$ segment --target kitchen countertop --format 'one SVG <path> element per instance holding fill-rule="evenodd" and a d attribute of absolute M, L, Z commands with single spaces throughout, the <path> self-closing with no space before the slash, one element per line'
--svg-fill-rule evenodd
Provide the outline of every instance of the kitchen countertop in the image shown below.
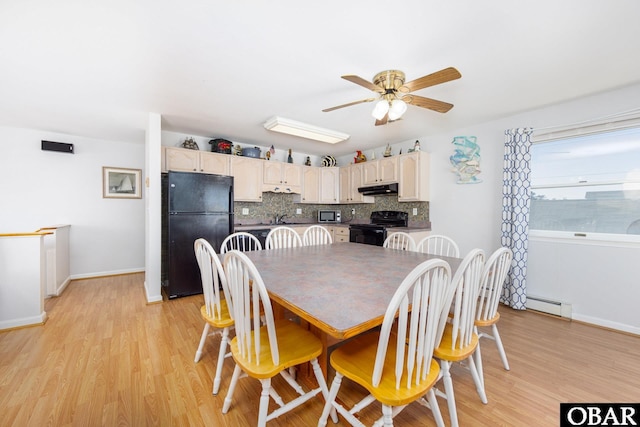
<path fill-rule="evenodd" d="M 302 226 L 323 225 L 331 227 L 348 227 L 352 224 L 346 222 L 338 223 L 329 223 L 307 222 L 300 222 L 288 223 L 287 222 L 280 224 L 256 223 L 238 223 L 234 224 L 234 231 L 242 231 L 260 229 L 268 229 L 280 226 L 289 226 L 291 227 Z M 390 230 L 401 231 L 410 233 L 412 232 L 431 231 L 431 226 L 423 224 L 411 224 L 407 227 L 396 227 L 390 228 Z M 368 224 L 368 222 L 353 222 L 353 224 L 361 224 L 363 223 Z"/>

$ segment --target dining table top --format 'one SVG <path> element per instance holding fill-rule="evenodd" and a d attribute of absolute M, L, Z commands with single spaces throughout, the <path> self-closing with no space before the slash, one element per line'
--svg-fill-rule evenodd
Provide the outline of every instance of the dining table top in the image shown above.
<path fill-rule="evenodd" d="M 359 243 L 342 242 L 332 244 L 245 252 L 259 271 L 272 300 L 336 339 L 344 340 L 380 325 L 387 307 L 398 286 L 415 267 L 424 261 L 435 258 L 441 258 L 449 264 L 453 275 L 462 259 L 438 256 L 413 251 L 397 250 Z"/>

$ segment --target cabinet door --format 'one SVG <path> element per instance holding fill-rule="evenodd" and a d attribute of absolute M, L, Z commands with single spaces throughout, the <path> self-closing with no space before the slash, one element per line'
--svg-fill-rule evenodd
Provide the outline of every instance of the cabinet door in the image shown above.
<path fill-rule="evenodd" d="M 167 146 L 165 154 L 166 169 L 175 171 L 196 172 L 199 168 L 199 151 L 180 148 L 168 147 Z"/>
<path fill-rule="evenodd" d="M 362 165 L 363 181 L 364 185 L 372 185 L 378 183 L 378 161 L 370 161 L 363 164 Z"/>
<path fill-rule="evenodd" d="M 234 200 L 239 201 L 262 202 L 263 160 L 239 156 L 231 156 L 231 172 L 234 177 Z"/>
<path fill-rule="evenodd" d="M 226 175 L 230 175 L 230 156 L 225 154 L 221 154 L 209 152 L 199 152 L 200 158 L 200 172 L 213 174 Z"/>
<path fill-rule="evenodd" d="M 383 183 L 390 183 L 397 182 L 397 157 L 389 157 L 378 160 L 378 182 Z"/>
<path fill-rule="evenodd" d="M 339 174 L 339 168 L 335 167 L 328 167 L 326 168 L 321 168 L 320 187 L 320 203 L 337 204 L 338 202 Z"/>
<path fill-rule="evenodd" d="M 296 187 L 301 187 L 302 183 L 302 174 L 303 166 L 286 163 L 282 163 L 282 177 L 283 183 L 289 186 Z"/>
<path fill-rule="evenodd" d="M 302 203 L 318 203 L 320 198 L 320 168 L 311 166 L 303 168 L 303 184 L 301 200 Z"/>
<path fill-rule="evenodd" d="M 347 167 L 341 167 L 339 173 L 339 199 L 340 203 L 352 203 L 352 199 L 351 172 L 351 166 Z"/>
<path fill-rule="evenodd" d="M 263 166 L 263 181 L 265 185 L 278 185 L 282 183 L 282 179 L 281 162 L 274 162 L 268 161 Z"/>
<path fill-rule="evenodd" d="M 417 201 L 429 201 L 429 155 L 425 152 L 416 152 L 399 156 L 398 164 L 399 174 L 399 189 L 398 202 Z"/>
<path fill-rule="evenodd" d="M 353 165 L 350 169 L 351 199 L 352 203 L 374 203 L 375 201 L 374 196 L 365 196 L 358 192 L 358 188 L 364 186 L 363 177 L 363 167 L 359 164 L 357 165 Z"/>

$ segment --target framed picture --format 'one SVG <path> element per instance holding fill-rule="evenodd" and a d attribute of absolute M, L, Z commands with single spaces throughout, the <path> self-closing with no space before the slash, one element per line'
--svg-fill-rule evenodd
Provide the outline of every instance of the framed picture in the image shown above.
<path fill-rule="evenodd" d="M 132 169 L 108 167 L 103 167 L 103 198 L 127 198 L 131 199 L 142 198 L 141 187 L 141 169 Z"/>

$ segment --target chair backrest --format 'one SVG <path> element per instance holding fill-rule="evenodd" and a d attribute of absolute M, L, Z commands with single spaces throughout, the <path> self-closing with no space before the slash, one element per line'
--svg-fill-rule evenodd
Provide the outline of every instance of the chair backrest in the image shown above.
<path fill-rule="evenodd" d="M 200 238 L 194 241 L 194 248 L 195 254 L 200 271 L 206 310 L 207 315 L 214 319 L 222 319 L 221 310 L 221 298 L 226 299 L 229 312 L 232 310 L 232 302 L 230 295 L 225 273 L 217 254 L 208 241 L 203 238 Z M 220 291 L 222 287 L 222 295 Z"/>
<path fill-rule="evenodd" d="M 402 250 L 415 250 L 415 242 L 411 236 L 411 235 L 405 232 L 395 232 L 389 235 L 385 240 L 382 247 L 393 249 Z"/>
<path fill-rule="evenodd" d="M 476 320 L 487 320 L 492 319 L 496 315 L 503 288 L 512 262 L 513 254 L 509 248 L 501 247 L 494 252 L 487 261 L 482 275 L 479 298 L 477 306 L 476 315 Z"/>
<path fill-rule="evenodd" d="M 460 251 L 458 246 L 455 241 L 448 237 L 443 235 L 430 235 L 419 241 L 416 246 L 416 251 L 433 255 L 453 257 L 460 258 Z"/>
<path fill-rule="evenodd" d="M 484 252 L 480 249 L 472 249 L 465 257 L 459 266 L 452 280 L 451 290 L 453 293 L 450 313 L 443 313 L 443 316 L 451 316 L 452 330 L 452 348 L 462 348 L 467 346 L 471 343 L 474 331 L 475 316 L 482 275 L 485 263 L 485 259 Z"/>
<path fill-rule="evenodd" d="M 296 247 L 303 246 L 301 236 L 292 228 L 284 226 L 272 228 L 266 238 L 266 244 L 265 242 L 266 249 L 275 249 Z"/>
<path fill-rule="evenodd" d="M 319 245 L 332 244 L 333 240 L 331 234 L 328 229 L 323 226 L 319 225 L 313 225 L 306 229 L 303 235 L 303 243 L 305 246 L 314 245 Z"/>
<path fill-rule="evenodd" d="M 372 378 L 373 386 L 379 386 L 390 339 L 396 339 L 395 369 L 394 371 L 396 388 L 412 386 L 425 379 L 429 372 L 434 350 L 439 343 L 436 339 L 443 313 L 450 304 L 451 269 L 445 261 L 438 259 L 431 259 L 419 264 L 405 278 L 397 289 L 388 306 L 382 323 Z M 407 384 L 400 384 L 403 377 L 407 380 Z"/>
<path fill-rule="evenodd" d="M 223 254 L 230 250 L 239 250 L 243 252 L 257 250 L 262 250 L 262 245 L 257 237 L 249 233 L 245 232 L 235 232 L 224 239 L 221 245 L 220 253 Z"/>
<path fill-rule="evenodd" d="M 232 250 L 225 254 L 224 263 L 224 268 L 226 272 L 233 304 L 232 318 L 234 319 L 237 341 L 240 354 L 246 361 L 259 364 L 261 351 L 260 334 L 251 332 L 260 330 L 261 322 L 267 328 L 272 359 L 273 363 L 277 365 L 279 361 L 279 353 L 272 307 L 264 282 L 252 261 L 243 252 Z"/>

